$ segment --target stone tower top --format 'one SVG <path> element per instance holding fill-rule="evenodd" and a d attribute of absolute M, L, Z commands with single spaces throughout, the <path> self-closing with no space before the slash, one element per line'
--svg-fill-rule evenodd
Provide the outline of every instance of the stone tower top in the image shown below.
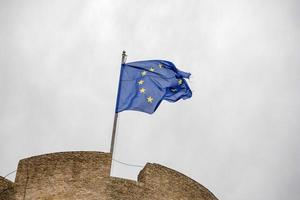
<path fill-rule="evenodd" d="M 76 199 L 93 200 L 117 200 L 121 199 L 140 200 L 173 200 L 177 199 L 194 200 L 218 200 L 212 193 L 199 183 L 176 171 L 160 165 L 148 163 L 138 175 L 138 181 L 134 181 L 115 177 L 110 177 L 111 157 L 111 153 L 93 152 L 61 152 L 36 156 L 24 159 L 19 162 L 16 178 L 14 183 L 0 177 L 0 200 L 32 200 L 36 199 L 59 200 L 72 200 Z"/>

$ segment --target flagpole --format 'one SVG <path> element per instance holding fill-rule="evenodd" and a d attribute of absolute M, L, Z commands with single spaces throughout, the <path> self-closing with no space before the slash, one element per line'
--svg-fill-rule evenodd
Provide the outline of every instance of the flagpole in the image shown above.
<path fill-rule="evenodd" d="M 112 134 L 111 141 L 110 152 L 112 156 L 113 159 L 113 155 L 115 142 L 116 131 L 118 118 L 118 114 L 119 113 L 115 112 L 113 125 Z M 125 64 L 126 60 L 126 51 L 123 51 L 122 53 L 122 57 L 121 64 Z M 121 79 L 122 65 L 121 67 L 120 77 Z M 121 88 L 118 88 L 118 92 L 119 94 L 119 89 Z M 117 103 L 118 101 L 118 96 L 117 98 Z M 118 93 L 117 95 L 119 95 Z M 119 81 L 120 83 L 120 80 Z"/>

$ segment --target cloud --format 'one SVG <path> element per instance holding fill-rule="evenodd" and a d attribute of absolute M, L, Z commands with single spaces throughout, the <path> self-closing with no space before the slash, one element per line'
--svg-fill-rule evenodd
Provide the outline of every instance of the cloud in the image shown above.
<path fill-rule="evenodd" d="M 124 112 L 120 114 L 115 159 L 140 165 L 150 162 L 157 162 L 180 171 L 208 187 L 219 199 L 282 199 L 285 195 L 295 199 L 299 194 L 295 186 L 299 185 L 299 125 L 297 120 L 300 114 L 299 71 L 299 6 L 297 1 L 187 1 L 177 0 L 173 1 L 92 1 L 88 2 L 78 1 L 29 1 L 25 2 L 1 1 L 0 34 L 1 47 L 0 54 L 0 139 L 1 176 L 14 170 L 19 159 L 30 156 L 50 152 L 76 150 L 88 150 L 109 151 L 110 139 L 122 50 L 127 50 L 129 61 L 148 59 L 167 59 L 172 61 L 181 69 L 192 73 L 191 85 L 194 95 L 192 99 L 171 104 L 164 102 L 153 116 L 135 112 Z M 135 179 L 139 169 L 130 168 L 114 163 L 113 175 Z"/>

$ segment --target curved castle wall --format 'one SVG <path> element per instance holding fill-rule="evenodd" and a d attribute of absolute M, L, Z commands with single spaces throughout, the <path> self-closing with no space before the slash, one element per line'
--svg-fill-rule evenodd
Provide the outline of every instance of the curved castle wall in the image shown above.
<path fill-rule="evenodd" d="M 203 200 L 216 200 L 217 198 L 207 189 L 203 186 L 192 179 L 176 171 L 158 164 L 153 164 L 147 163 L 143 170 L 140 173 L 138 177 L 138 181 L 144 183 L 146 187 L 151 189 L 151 192 L 147 199 L 151 199 L 155 195 L 157 199 L 180 199 Z"/>
<path fill-rule="evenodd" d="M 98 152 L 63 152 L 59 153 L 47 154 L 24 159 L 19 162 L 15 183 L 12 184 L 14 193 L 9 193 L 10 199 L 21 200 L 43 199 L 52 200 L 72 200 L 76 199 L 93 200 L 119 200 L 123 199 L 138 200 L 173 200 L 177 199 L 192 200 L 217 200 L 217 198 L 206 188 L 195 181 L 176 171 L 160 165 L 148 163 L 140 173 L 138 177 L 138 181 L 135 181 L 119 178 L 109 176 L 111 165 L 111 154 Z"/>

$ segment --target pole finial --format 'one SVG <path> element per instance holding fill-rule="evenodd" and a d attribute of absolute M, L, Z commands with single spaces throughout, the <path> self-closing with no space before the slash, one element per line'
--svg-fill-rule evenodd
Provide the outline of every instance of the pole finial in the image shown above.
<path fill-rule="evenodd" d="M 122 62 L 120 63 L 125 64 L 126 60 L 127 57 L 126 52 L 127 51 L 123 50 L 122 55 Z"/>

